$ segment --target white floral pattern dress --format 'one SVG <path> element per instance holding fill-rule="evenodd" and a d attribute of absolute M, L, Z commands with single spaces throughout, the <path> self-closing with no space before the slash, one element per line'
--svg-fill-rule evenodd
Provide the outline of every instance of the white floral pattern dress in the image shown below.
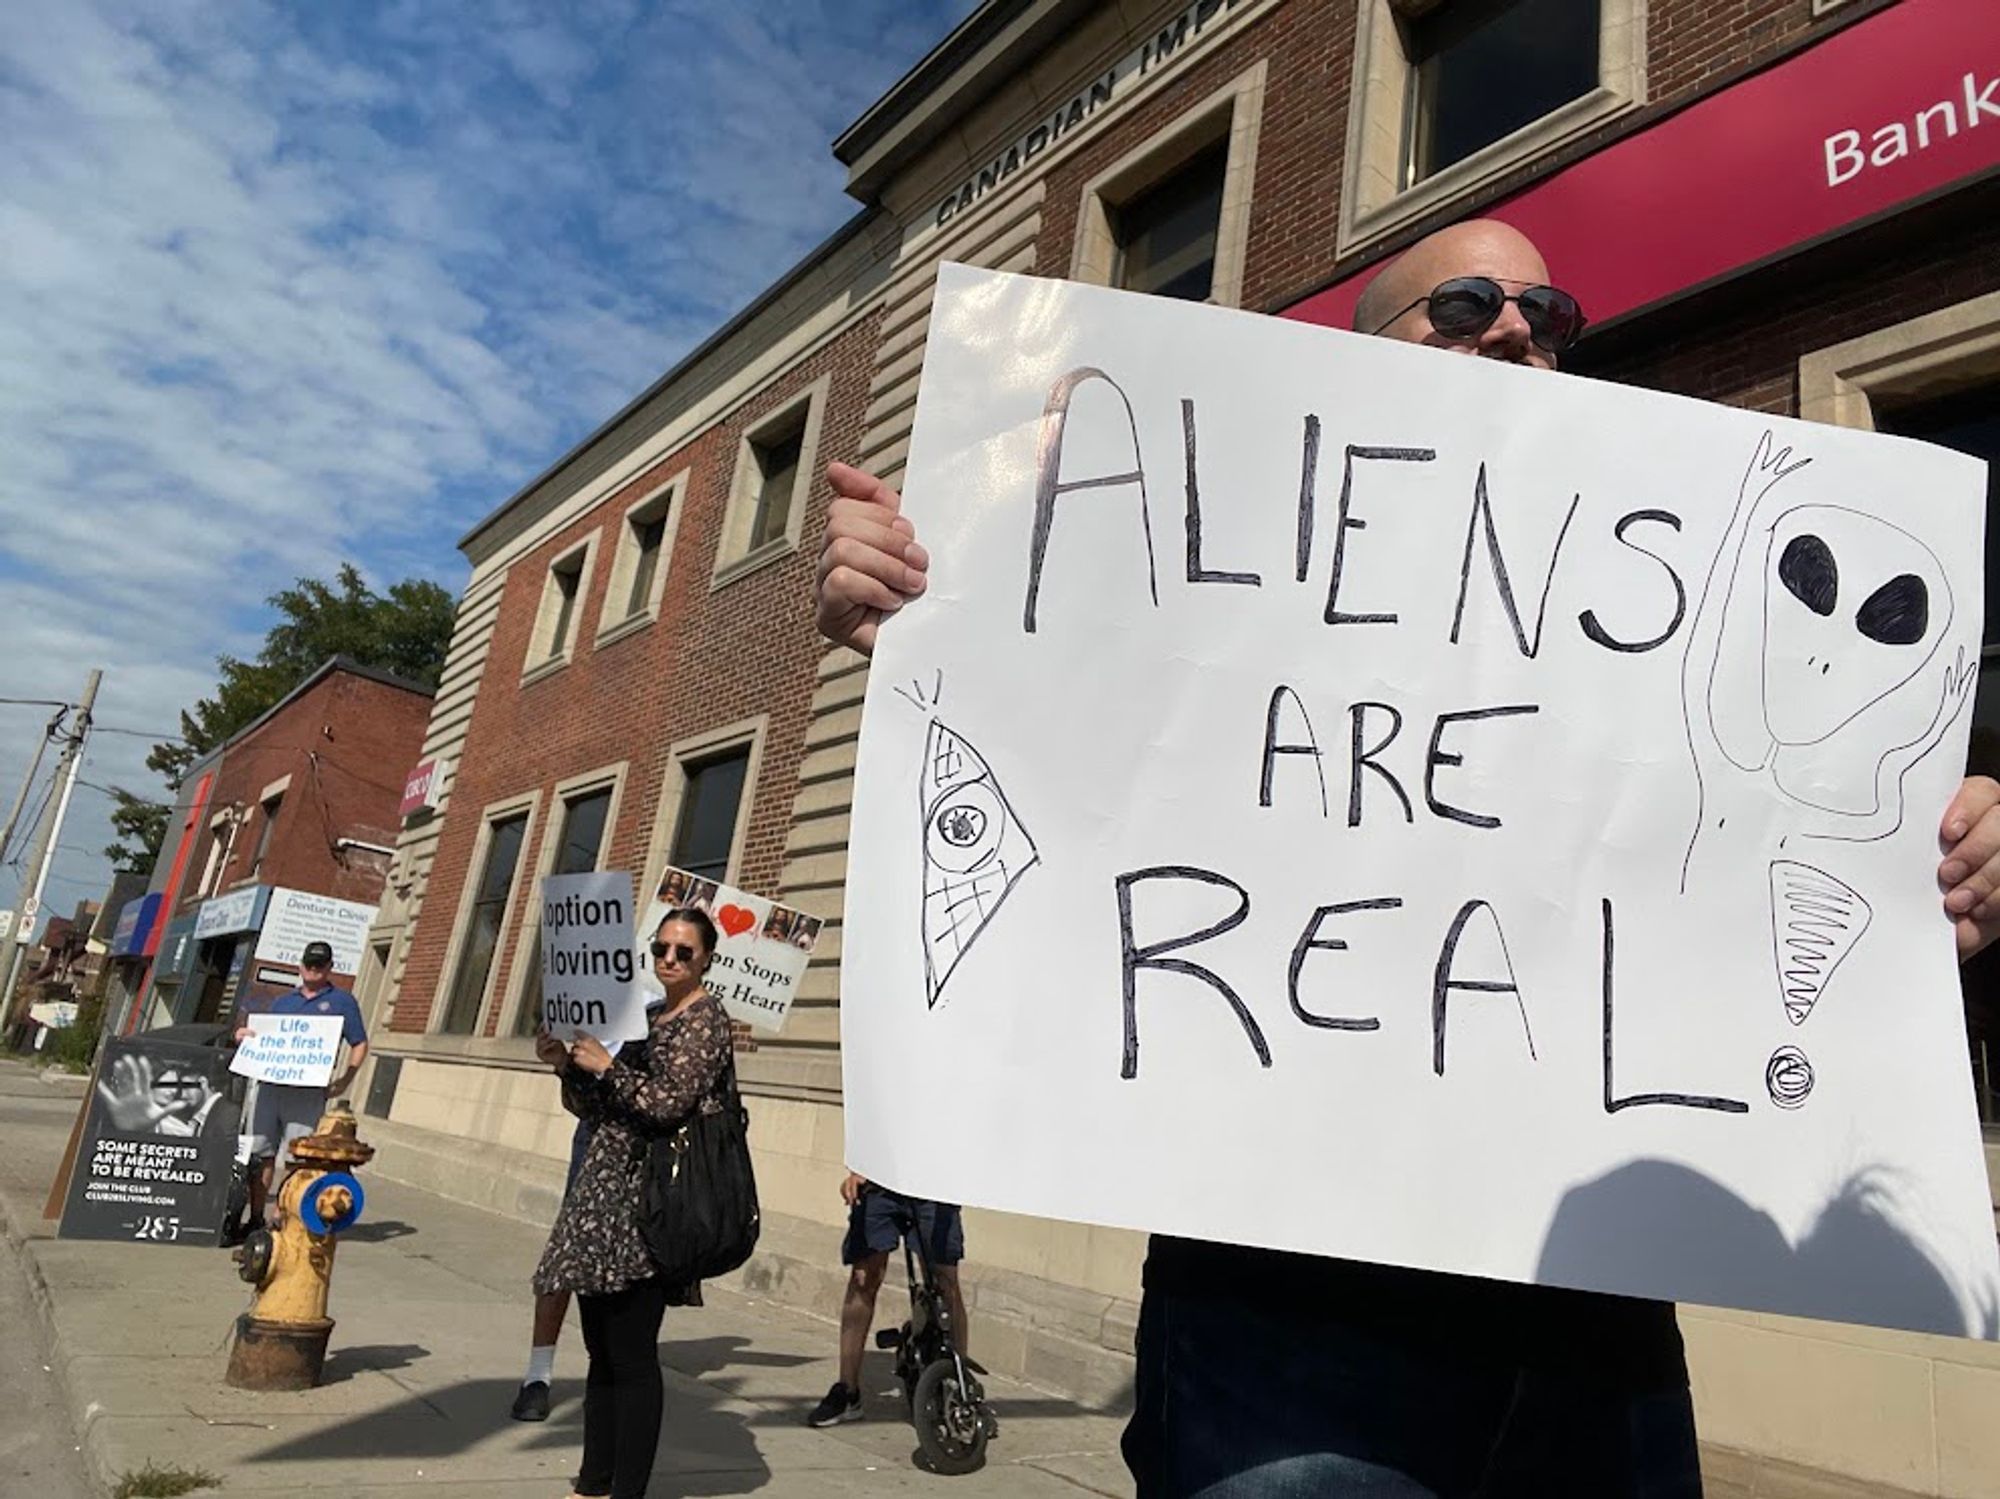
<path fill-rule="evenodd" d="M 572 1066 L 562 1073 L 564 1107 L 596 1126 L 581 1168 L 562 1205 L 532 1283 L 536 1294 L 564 1291 L 585 1295 L 609 1294 L 656 1275 L 657 1269 L 638 1224 L 651 1141 L 698 1113 L 713 1114 L 723 1110 L 732 1041 L 727 1015 L 712 995 L 705 994 L 677 1014 L 658 1013 L 646 1040 L 623 1046 L 611 1068 L 597 1078 Z M 699 1285 L 671 1289 L 670 1304 L 699 1304 Z"/>

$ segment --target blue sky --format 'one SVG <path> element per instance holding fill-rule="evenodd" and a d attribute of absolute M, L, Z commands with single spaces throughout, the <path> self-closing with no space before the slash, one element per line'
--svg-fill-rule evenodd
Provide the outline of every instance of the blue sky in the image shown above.
<path fill-rule="evenodd" d="M 179 708 L 211 688 L 218 653 L 252 654 L 268 622 L 261 600 L 277 587 L 351 557 L 377 585 L 411 574 L 463 585 L 456 537 L 643 387 L 854 212 L 830 140 L 974 7 L 974 0 L 889 0 L 441 5 L 412 3 L 142 5 L 66 0 L 8 7 L 0 20 L 0 508 L 0 697 L 75 698 L 90 666 L 106 669 L 97 719 L 112 728 L 173 730 Z M 47 904 L 62 911 L 106 884 L 107 796 L 79 789 Z M 138 735 L 104 734 L 94 740 L 84 778 L 163 797 Z M 41 729 L 41 710 L 0 706 L 0 793 L 10 798 Z M 0 905 L 15 905 L 16 870 L 0 869 Z"/>

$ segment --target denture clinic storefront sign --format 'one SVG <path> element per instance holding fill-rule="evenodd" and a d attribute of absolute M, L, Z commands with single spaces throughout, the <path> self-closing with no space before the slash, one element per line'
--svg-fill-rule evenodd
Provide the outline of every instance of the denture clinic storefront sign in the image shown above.
<path fill-rule="evenodd" d="M 842 1029 L 850 1163 L 905 1192 L 1014 1211 L 1517 1280 L 1981 1336 L 2000 1334 L 2000 1270 L 1965 1058 L 1951 931 L 1936 890 L 1937 827 L 1962 768 L 1981 628 L 1982 468 L 1948 451 L 1227 311 L 949 266 L 940 275 L 904 504 L 933 560 L 928 594 L 883 628 L 869 680 L 847 882 Z M 911 1130 L 902 1101 L 910 1077 L 951 1078 L 950 1129 Z"/>
<path fill-rule="evenodd" d="M 254 954 L 257 959 L 297 966 L 308 942 L 326 941 L 334 952 L 334 972 L 352 976 L 360 971 L 366 935 L 378 909 L 376 905 L 342 900 L 312 892 L 275 887 L 272 891 Z"/>

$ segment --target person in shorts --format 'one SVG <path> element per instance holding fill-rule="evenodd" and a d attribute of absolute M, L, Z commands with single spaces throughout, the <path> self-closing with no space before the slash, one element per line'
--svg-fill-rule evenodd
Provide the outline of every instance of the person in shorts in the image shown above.
<path fill-rule="evenodd" d="M 291 1141 L 313 1133 L 330 1097 L 346 1092 L 367 1055 L 368 1038 L 355 996 L 332 985 L 333 952 L 328 942 L 314 941 L 305 945 L 300 960 L 299 986 L 291 992 L 244 1009 L 234 1036 L 239 1043 L 253 1034 L 252 1019 L 268 1015 L 339 1016 L 347 1062 L 326 1087 L 257 1083 L 250 1117 L 250 1217 L 253 1224 L 263 1221 L 276 1160 L 285 1154 Z"/>
<path fill-rule="evenodd" d="M 954 1343 L 962 1354 L 967 1354 L 967 1322 L 958 1270 L 965 1251 L 960 1207 L 918 1198 L 899 1198 L 850 1171 L 840 1188 L 849 1209 L 849 1222 L 842 1248 L 842 1263 L 851 1269 L 840 1316 L 838 1380 L 808 1416 L 808 1425 L 823 1428 L 862 1419 L 861 1362 L 889 1257 L 902 1243 L 896 1216 L 904 1204 L 915 1210 L 916 1226 L 949 1314 Z"/>

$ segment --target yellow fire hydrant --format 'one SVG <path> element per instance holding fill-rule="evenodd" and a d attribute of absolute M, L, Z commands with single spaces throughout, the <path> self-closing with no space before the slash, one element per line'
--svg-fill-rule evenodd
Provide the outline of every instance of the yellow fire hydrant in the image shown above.
<path fill-rule="evenodd" d="M 302 1390 L 318 1384 L 334 1322 L 326 1314 L 337 1235 L 359 1220 L 364 1193 L 349 1169 L 371 1160 L 375 1148 L 358 1140 L 356 1118 L 345 1100 L 331 1104 L 311 1134 L 290 1143 L 293 1161 L 278 1193 L 278 1222 L 276 1230 L 256 1229 L 234 1255 L 241 1278 L 260 1289 L 252 1309 L 240 1317 L 226 1377 L 232 1387 L 262 1390 Z"/>

